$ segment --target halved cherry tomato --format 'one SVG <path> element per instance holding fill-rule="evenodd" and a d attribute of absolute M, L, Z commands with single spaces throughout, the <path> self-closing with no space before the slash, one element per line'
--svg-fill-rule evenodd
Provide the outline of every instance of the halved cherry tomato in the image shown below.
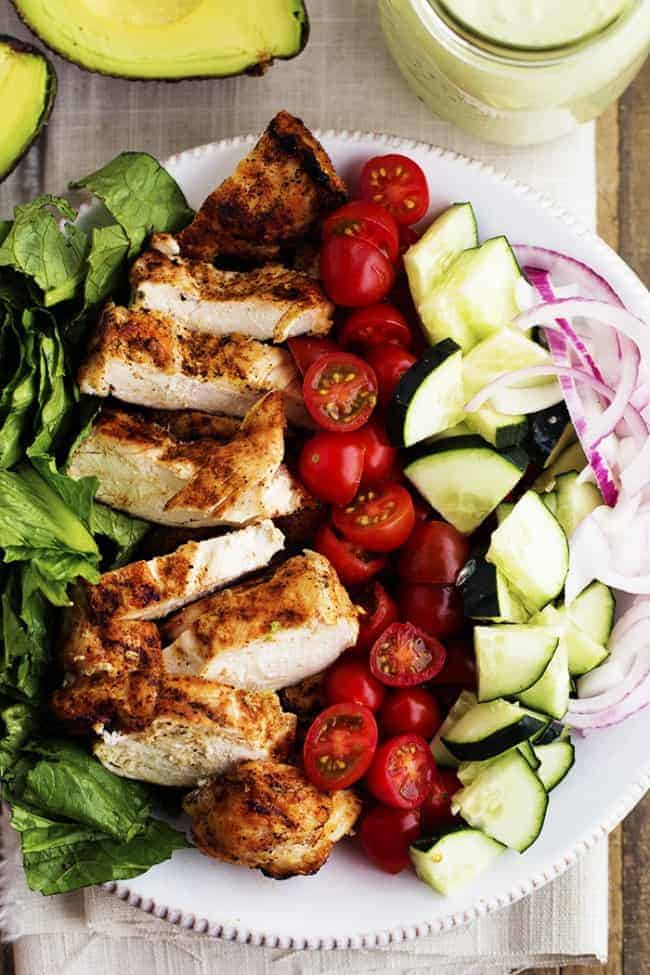
<path fill-rule="evenodd" d="M 370 668 L 375 677 L 389 686 L 404 687 L 423 683 L 432 679 L 444 667 L 445 657 L 445 650 L 442 644 L 410 623 L 394 623 L 385 630 L 372 647 L 370 654 Z"/>
<path fill-rule="evenodd" d="M 458 574 L 469 558 L 470 547 L 468 540 L 451 525 L 443 521 L 429 521 L 417 525 L 401 551 L 398 562 L 398 571 L 402 578 L 415 582 L 442 585 L 454 585 Z"/>
<path fill-rule="evenodd" d="M 474 651 L 470 641 L 466 641 L 462 639 L 453 639 L 445 642 L 447 654 L 445 665 L 432 681 L 437 687 L 444 685 L 461 685 L 467 689 L 476 689 L 476 664 Z"/>
<path fill-rule="evenodd" d="M 379 711 L 379 724 L 383 733 L 390 736 L 411 733 L 430 739 L 437 731 L 441 722 L 440 708 L 432 694 L 420 687 L 406 687 L 391 691 L 385 699 Z"/>
<path fill-rule="evenodd" d="M 360 178 L 360 194 L 363 199 L 371 201 L 386 208 L 399 224 L 414 224 L 424 216 L 429 206 L 429 195 L 426 177 L 419 165 L 409 158 L 399 154 L 389 154 L 371 158 L 363 167 Z"/>
<path fill-rule="evenodd" d="M 324 356 L 312 363 L 305 374 L 303 384 L 303 395 L 306 407 L 313 418 L 324 429 L 336 432 L 350 432 L 359 428 L 367 421 L 377 402 L 377 381 L 373 371 L 361 358 L 346 352 L 336 352 Z"/>
<path fill-rule="evenodd" d="M 365 448 L 356 440 L 356 434 L 347 435 L 328 432 L 322 432 L 315 435 L 305 442 L 301 451 L 298 468 L 300 477 L 305 486 L 312 495 L 320 500 L 333 504 L 345 504 L 353 500 L 358 490 L 364 467 Z"/>
<path fill-rule="evenodd" d="M 374 581 L 362 590 L 354 593 L 352 597 L 356 606 L 362 610 L 359 615 L 359 634 L 356 645 L 350 651 L 356 653 L 366 653 L 385 629 L 398 620 L 398 610 L 395 602 L 379 582 Z"/>
<path fill-rule="evenodd" d="M 463 786 L 452 769 L 437 768 L 431 791 L 420 808 L 422 831 L 426 833 L 433 832 L 441 827 L 451 825 L 459 819 L 451 811 L 451 798 Z"/>
<path fill-rule="evenodd" d="M 323 225 L 322 236 L 324 241 L 332 237 L 356 237 L 371 243 L 382 251 L 392 263 L 397 259 L 399 244 L 399 232 L 397 223 L 385 208 L 364 199 L 347 203 L 329 215 Z"/>
<path fill-rule="evenodd" d="M 339 341 L 342 347 L 354 346 L 363 349 L 383 344 L 394 344 L 407 349 L 411 346 L 413 336 L 406 320 L 399 310 L 385 301 L 353 311 L 346 320 L 339 335 Z"/>
<path fill-rule="evenodd" d="M 404 810 L 381 805 L 377 805 L 365 811 L 358 828 L 359 839 L 366 856 L 382 870 L 391 874 L 399 873 L 410 864 L 409 848 L 420 832 L 420 819 L 419 810 Z"/>
<path fill-rule="evenodd" d="M 411 622 L 431 636 L 444 637 L 456 635 L 462 629 L 464 618 L 462 601 L 459 591 L 453 586 L 440 586 L 404 581 L 399 585 L 398 602 L 402 618 Z"/>
<path fill-rule="evenodd" d="M 354 434 L 365 450 L 363 465 L 362 482 L 364 486 L 376 484 L 388 479 L 395 468 L 398 456 L 398 450 L 390 444 L 383 422 L 374 414 L 368 422 Z"/>
<path fill-rule="evenodd" d="M 385 568 L 387 564 L 386 556 L 370 552 L 337 535 L 330 524 L 324 522 L 317 531 L 314 540 L 314 548 L 331 562 L 341 581 L 346 586 L 355 586 L 362 585 Z"/>
<path fill-rule="evenodd" d="M 327 708 L 316 717 L 307 732 L 303 748 L 303 761 L 307 776 L 316 787 L 326 791 L 346 788 L 363 776 L 370 766 L 376 747 L 378 734 L 376 722 L 371 711 L 361 705 L 342 703 Z"/>
<path fill-rule="evenodd" d="M 364 490 L 348 505 L 334 508 L 332 512 L 332 523 L 347 538 L 354 543 L 374 551 L 387 552 L 400 547 L 412 531 L 415 521 L 415 517 L 412 500 L 408 491 L 400 485 L 392 483 L 385 483 Z"/>
<path fill-rule="evenodd" d="M 376 376 L 378 387 L 378 395 L 379 403 L 383 406 L 389 405 L 401 376 L 418 360 L 411 353 L 397 345 L 386 343 L 369 348 L 366 353 L 365 359 L 371 366 Z"/>
<path fill-rule="evenodd" d="M 436 766 L 428 742 L 418 735 L 407 734 L 394 737 L 383 743 L 377 748 L 366 778 L 367 787 L 373 796 L 385 804 L 396 808 L 409 809 L 418 808 L 430 794 L 436 770 Z"/>
<path fill-rule="evenodd" d="M 336 661 L 327 671 L 324 682 L 325 693 L 329 704 L 346 703 L 353 703 L 362 705 L 376 712 L 381 706 L 386 694 L 385 687 L 374 677 L 366 661 L 355 657 L 345 657 Z"/>
<path fill-rule="evenodd" d="M 337 345 L 329 338 L 305 335 L 289 339 L 287 344 L 299 370 L 303 376 L 311 364 L 324 356 L 338 351 Z"/>
<path fill-rule="evenodd" d="M 357 307 L 372 304 L 382 300 L 391 290 L 395 277 L 394 267 L 384 253 L 377 247 L 366 240 L 357 237 L 337 236 L 325 240 L 320 250 L 320 274 L 326 293 L 335 304 L 347 307 Z"/>

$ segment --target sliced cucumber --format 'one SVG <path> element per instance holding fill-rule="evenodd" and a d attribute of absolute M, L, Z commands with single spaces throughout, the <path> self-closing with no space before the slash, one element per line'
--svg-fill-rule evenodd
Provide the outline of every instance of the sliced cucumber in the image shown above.
<path fill-rule="evenodd" d="M 431 840 L 419 841 L 410 847 L 410 855 L 417 875 L 422 881 L 442 895 L 450 895 L 469 885 L 482 872 L 504 851 L 505 846 L 478 830 L 463 826 Z"/>
<path fill-rule="evenodd" d="M 478 701 L 491 701 L 501 697 L 516 695 L 534 685 L 545 672 L 558 646 L 558 635 L 553 627 L 529 625 L 503 624 L 490 626 L 477 626 L 474 630 L 474 645 L 478 675 Z"/>
<path fill-rule="evenodd" d="M 452 340 L 447 339 L 430 348 L 413 366 L 404 373 L 398 384 L 387 415 L 387 431 L 390 439 L 397 446 L 410 446 L 438 433 L 461 421 L 464 415 L 464 395 L 462 379 L 462 355 L 458 346 Z"/>
<path fill-rule="evenodd" d="M 589 482 L 579 483 L 578 479 L 579 475 L 575 472 L 568 472 L 558 476 L 556 480 L 557 504 L 556 516 L 568 539 L 582 520 L 603 503 L 599 490 L 594 484 Z"/>
<path fill-rule="evenodd" d="M 542 829 L 548 804 L 548 795 L 538 775 L 518 751 L 514 750 L 500 758 L 479 774 L 473 782 L 455 794 L 452 801 L 452 810 L 458 811 L 467 822 L 508 847 L 522 852 L 532 845 Z"/>
<path fill-rule="evenodd" d="M 445 729 L 441 736 L 442 742 L 451 754 L 460 761 L 480 761 L 494 757 L 541 732 L 549 722 L 548 718 L 534 713 L 522 708 L 517 704 L 502 700 L 497 700 L 478 704 L 456 721 L 450 729 Z"/>
<path fill-rule="evenodd" d="M 540 496 L 543 502 L 552 514 L 557 517 L 558 499 L 557 495 L 555 491 L 548 491 L 541 495 Z"/>
<path fill-rule="evenodd" d="M 478 234 L 476 220 L 471 203 L 457 203 L 448 208 L 434 221 L 420 239 L 408 249 L 404 255 L 404 263 L 414 303 L 418 306 L 426 299 L 435 283 L 439 280 L 462 251 L 474 248 L 478 245 Z"/>
<path fill-rule="evenodd" d="M 493 380 L 505 373 L 532 366 L 551 364 L 551 358 L 548 351 L 515 328 L 502 327 L 480 342 L 465 356 L 463 363 L 463 380 L 468 398 L 477 393 Z M 554 377 L 550 376 L 548 382 L 552 382 Z"/>
<path fill-rule="evenodd" d="M 569 619 L 598 643 L 606 645 L 609 640 L 613 626 L 616 602 L 612 590 L 599 581 L 595 581 L 582 591 L 566 608 Z"/>
<path fill-rule="evenodd" d="M 436 510 L 460 532 L 472 533 L 519 481 L 527 465 L 527 456 L 517 447 L 500 454 L 476 437 L 458 437 L 438 442 L 427 448 L 427 453 L 409 464 L 404 472 L 407 477 Z"/>
<path fill-rule="evenodd" d="M 564 607 L 547 606 L 532 618 L 531 622 L 538 625 L 555 626 L 560 637 L 560 642 L 565 644 L 568 658 L 568 665 L 570 676 L 575 677 L 580 676 L 593 669 L 605 660 L 608 655 L 607 647 L 593 640 L 587 632 L 573 622 Z"/>
<path fill-rule="evenodd" d="M 535 754 L 533 747 L 530 741 L 527 740 L 516 746 L 518 751 L 524 756 L 531 767 L 536 771 L 539 767 L 540 761 Z"/>
<path fill-rule="evenodd" d="M 539 466 L 546 468 L 551 467 L 564 450 L 576 440 L 576 434 L 569 415 L 565 402 L 562 401 L 550 407 L 528 415 L 529 433 L 526 443 L 526 448 L 534 462 Z"/>
<path fill-rule="evenodd" d="M 516 504 L 513 510 L 501 525 L 494 531 L 486 558 L 500 570 L 531 612 L 536 612 L 556 597 L 561 591 L 568 571 L 569 551 L 566 537 L 558 522 L 535 492 L 528 490 Z"/>
<path fill-rule="evenodd" d="M 437 732 L 431 743 L 431 751 L 437 764 L 443 767 L 457 768 L 459 762 L 449 751 L 442 742 L 442 736 L 448 733 L 459 720 L 476 706 L 477 700 L 476 695 L 468 691 L 462 691 Z"/>
<path fill-rule="evenodd" d="M 465 422 L 472 432 L 476 433 L 483 437 L 487 442 L 500 449 L 522 444 L 526 439 L 528 428 L 528 422 L 526 416 L 505 414 L 494 409 L 490 404 L 486 403 L 476 411 L 465 414 Z"/>
<path fill-rule="evenodd" d="M 503 502 L 496 508 L 496 513 L 497 523 L 501 524 L 506 517 L 511 513 L 514 508 L 514 502 Z"/>
<path fill-rule="evenodd" d="M 567 728 L 562 722 L 554 720 L 550 722 L 543 732 L 534 738 L 534 747 L 549 744 L 558 740 L 563 740 L 567 738 L 569 733 Z"/>
<path fill-rule="evenodd" d="M 512 591 L 505 577 L 494 566 L 477 556 L 470 559 L 463 569 L 458 581 L 463 598 L 465 616 L 475 619 L 498 622 L 525 623 L 529 616 L 521 601 Z M 498 510 L 505 505 L 498 505 L 497 516 Z"/>
<path fill-rule="evenodd" d="M 431 437 L 431 442 L 434 443 L 443 439 L 449 439 L 462 436 L 468 436 L 472 434 L 472 432 L 465 422 L 463 421 Z"/>
<path fill-rule="evenodd" d="M 562 719 L 567 711 L 569 703 L 570 687 L 570 679 L 566 639 L 560 639 L 553 657 L 541 677 L 533 686 L 517 695 L 520 702 L 526 706 L 546 714 L 555 719 Z"/>
<path fill-rule="evenodd" d="M 537 773 L 548 793 L 563 780 L 575 763 L 575 750 L 572 742 L 559 740 L 545 745 L 534 745 L 534 751 L 541 763 Z"/>
<path fill-rule="evenodd" d="M 537 478 L 533 485 L 534 491 L 545 491 L 554 488 L 557 476 L 568 471 L 574 471 L 581 472 L 587 465 L 587 461 L 580 443 L 576 441 L 560 453 L 556 460 Z"/>
<path fill-rule="evenodd" d="M 457 776 L 462 785 L 469 785 L 489 765 L 499 760 L 501 756 L 497 756 L 483 761 L 465 762 L 461 763 L 456 771 Z M 528 740 L 519 744 L 515 747 L 523 756 L 534 770 L 538 769 L 541 763 L 535 754 L 533 747 Z"/>

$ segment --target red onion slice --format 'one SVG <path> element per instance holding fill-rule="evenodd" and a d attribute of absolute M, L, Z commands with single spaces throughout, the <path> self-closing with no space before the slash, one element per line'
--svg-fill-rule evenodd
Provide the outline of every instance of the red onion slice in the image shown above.
<path fill-rule="evenodd" d="M 563 318 L 585 317 L 612 327 L 636 344 L 639 351 L 645 360 L 650 362 L 650 331 L 646 324 L 624 308 L 587 298 L 570 298 L 566 299 L 556 299 L 534 307 L 519 316 L 512 324 L 524 330 L 536 325 L 544 325 L 551 328 L 560 329 L 556 319 Z"/>
<path fill-rule="evenodd" d="M 577 285 L 582 296 L 622 306 L 621 299 L 607 281 L 589 266 L 578 260 L 562 253 L 542 247 L 515 243 L 512 248 L 520 265 L 538 268 L 548 272 L 556 286 Z"/>

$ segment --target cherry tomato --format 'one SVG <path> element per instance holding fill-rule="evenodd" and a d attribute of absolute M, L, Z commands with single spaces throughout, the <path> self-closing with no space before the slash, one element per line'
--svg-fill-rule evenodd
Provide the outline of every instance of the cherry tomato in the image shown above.
<path fill-rule="evenodd" d="M 353 703 L 362 705 L 375 712 L 381 707 L 386 693 L 385 688 L 372 674 L 366 661 L 358 658 L 350 657 L 345 657 L 335 662 L 328 670 L 325 677 L 324 685 L 327 698 L 329 704 L 346 703 Z"/>
<path fill-rule="evenodd" d="M 334 508 L 332 512 L 332 523 L 347 538 L 354 543 L 374 551 L 387 552 L 400 547 L 410 534 L 415 523 L 415 516 L 411 497 L 407 489 L 395 483 L 386 483 L 364 490 L 348 505 Z"/>
<path fill-rule="evenodd" d="M 351 432 L 363 426 L 374 409 L 377 399 L 377 381 L 373 371 L 361 358 L 346 352 L 336 352 L 324 356 L 312 363 L 305 374 L 303 382 L 303 395 L 306 407 L 314 420 L 323 428 L 335 432 Z"/>
<path fill-rule="evenodd" d="M 335 304 L 347 307 L 370 305 L 382 300 L 391 290 L 395 277 L 394 267 L 382 251 L 374 245 L 363 239 L 355 237 L 337 236 L 325 240 L 320 250 L 320 274 L 325 291 Z"/>
<path fill-rule="evenodd" d="M 353 594 L 353 601 L 362 611 L 359 615 L 359 634 L 356 645 L 352 650 L 356 653 L 366 653 L 385 629 L 398 620 L 398 610 L 395 602 L 379 582 L 374 581 L 362 590 Z"/>
<path fill-rule="evenodd" d="M 426 177 L 419 165 L 412 160 L 400 154 L 389 154 L 371 158 L 363 167 L 360 178 L 360 194 L 363 199 L 371 201 L 384 207 L 393 215 L 397 223 L 409 225 L 415 223 L 426 214 L 429 204 L 429 195 Z"/>
<path fill-rule="evenodd" d="M 420 808 L 422 832 L 434 832 L 441 827 L 451 825 L 459 819 L 451 811 L 451 797 L 463 786 L 452 769 L 437 768 L 431 791 Z"/>
<path fill-rule="evenodd" d="M 419 810 L 404 810 L 381 805 L 377 805 L 365 811 L 358 828 L 358 832 L 360 843 L 367 857 L 382 870 L 391 874 L 399 873 L 410 864 L 409 850 L 410 844 L 420 835 L 420 817 Z"/>
<path fill-rule="evenodd" d="M 464 620 L 462 599 L 458 590 L 453 586 L 440 586 L 404 581 L 399 585 L 398 602 L 402 618 L 411 622 L 431 636 L 443 637 L 456 635 L 462 628 Z"/>
<path fill-rule="evenodd" d="M 381 681 L 389 686 L 404 687 L 423 683 L 432 679 L 444 667 L 445 657 L 445 649 L 438 641 L 409 623 L 394 623 L 385 630 L 372 647 L 370 655 L 370 667 L 373 674 Z"/>
<path fill-rule="evenodd" d="M 376 747 L 378 734 L 376 722 L 371 711 L 362 706 L 349 703 L 340 703 L 327 708 L 316 717 L 307 732 L 303 748 L 303 761 L 307 776 L 316 787 L 328 791 L 346 788 L 364 775 L 370 766 Z"/>
<path fill-rule="evenodd" d="M 323 432 L 315 435 L 305 442 L 302 448 L 298 466 L 300 478 L 310 493 L 320 500 L 333 504 L 346 504 L 353 500 L 358 490 L 364 467 L 365 448 L 352 435 Z"/>
<path fill-rule="evenodd" d="M 412 333 L 407 321 L 399 310 L 390 304 L 383 302 L 353 311 L 345 322 L 338 337 L 342 347 L 354 346 L 363 349 L 382 344 L 394 344 L 408 349 L 412 342 Z"/>
<path fill-rule="evenodd" d="M 392 807 L 406 809 L 417 809 L 428 796 L 432 788 L 436 767 L 428 742 L 418 735 L 407 734 L 394 737 L 380 745 L 376 750 L 366 777 L 366 783 L 371 794 L 381 802 Z"/>
<path fill-rule="evenodd" d="M 388 694 L 379 711 L 379 721 L 381 729 L 386 735 L 396 735 L 410 733 L 429 739 L 435 734 L 441 723 L 440 708 L 432 694 L 420 687 L 407 687 L 394 690 Z"/>
<path fill-rule="evenodd" d="M 394 471 L 398 456 L 398 450 L 390 444 L 383 423 L 377 416 L 373 415 L 365 426 L 359 429 L 355 434 L 365 451 L 363 463 L 362 483 L 364 486 L 376 484 L 389 478 L 390 474 Z"/>
<path fill-rule="evenodd" d="M 471 642 L 460 639 L 446 641 L 445 645 L 447 653 L 445 665 L 433 681 L 436 686 L 449 685 L 460 685 L 467 689 L 476 689 L 476 665 L 474 652 Z"/>
<path fill-rule="evenodd" d="M 370 552 L 337 535 L 330 524 L 325 522 L 319 528 L 314 539 L 314 548 L 331 562 L 341 581 L 346 586 L 355 586 L 362 585 L 385 568 L 387 564 L 386 556 Z"/>
<path fill-rule="evenodd" d="M 417 525 L 401 551 L 398 562 L 398 571 L 402 578 L 415 582 L 443 585 L 455 585 L 458 574 L 469 558 L 470 547 L 468 540 L 451 525 L 443 521 L 429 521 Z"/>
<path fill-rule="evenodd" d="M 385 343 L 369 348 L 366 353 L 365 359 L 371 366 L 375 374 L 379 389 L 378 394 L 379 403 L 383 406 L 389 406 L 398 383 L 403 374 L 416 362 L 416 358 L 410 352 L 394 344 Z"/>
<path fill-rule="evenodd" d="M 338 351 L 337 345 L 329 338 L 305 335 L 289 339 L 287 344 L 299 370 L 303 376 L 311 364 L 324 356 Z"/>
<path fill-rule="evenodd" d="M 363 200 L 347 203 L 332 213 L 324 222 L 322 234 L 324 241 L 332 237 L 356 237 L 369 242 L 382 251 L 392 263 L 397 259 L 399 245 L 399 232 L 397 222 L 386 209 L 376 204 Z"/>

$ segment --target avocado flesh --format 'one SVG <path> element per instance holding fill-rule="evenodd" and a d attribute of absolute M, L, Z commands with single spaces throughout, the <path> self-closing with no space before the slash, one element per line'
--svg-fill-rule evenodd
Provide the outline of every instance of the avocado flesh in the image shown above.
<path fill-rule="evenodd" d="M 54 70 L 44 56 L 35 49 L 19 40 L 0 34 L 0 112 L 2 135 L 0 139 L 0 181 L 7 176 L 29 148 L 39 133 L 49 114 L 54 100 L 56 84 Z"/>
<path fill-rule="evenodd" d="M 290 58 L 300 53 L 306 42 L 308 30 L 307 14 L 302 0 L 229 0 L 223 3 L 212 0 L 12 0 L 17 12 L 34 33 L 60 55 L 88 70 L 128 78 L 165 80 L 236 75 L 246 71 L 262 71 L 275 58 Z"/>

